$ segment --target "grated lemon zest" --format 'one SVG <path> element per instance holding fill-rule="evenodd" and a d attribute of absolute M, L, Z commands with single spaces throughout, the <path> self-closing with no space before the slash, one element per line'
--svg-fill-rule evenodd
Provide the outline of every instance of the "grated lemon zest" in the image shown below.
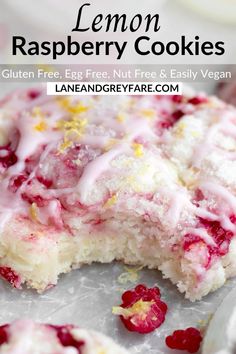
<path fill-rule="evenodd" d="M 32 203 L 30 207 L 29 213 L 31 218 L 33 221 L 37 221 L 38 219 L 38 208 L 36 203 Z"/>
<path fill-rule="evenodd" d="M 134 315 L 138 315 L 139 316 L 143 319 L 145 319 L 150 308 L 155 302 L 153 301 L 144 301 L 141 299 L 135 303 L 129 308 L 124 308 L 120 306 L 114 306 L 112 309 L 112 313 L 116 315 L 121 315 L 126 318 L 128 318 Z"/>
<path fill-rule="evenodd" d="M 186 123 L 182 122 L 180 123 L 176 126 L 175 132 L 174 130 L 174 135 L 179 138 L 185 137 L 184 136 L 184 132 L 186 128 Z"/>
<path fill-rule="evenodd" d="M 138 143 L 133 143 L 132 146 L 134 150 L 134 153 L 136 157 L 142 157 L 143 155 L 143 145 Z"/>
<path fill-rule="evenodd" d="M 125 120 L 125 115 L 123 114 L 119 114 L 116 116 L 116 120 L 120 123 L 123 123 Z"/>
<path fill-rule="evenodd" d="M 148 119 L 152 119 L 155 118 L 156 114 L 155 110 L 153 109 L 144 109 L 140 111 L 141 115 Z"/>
<path fill-rule="evenodd" d="M 66 131 L 70 130 L 71 129 L 80 130 L 84 128 L 88 123 L 87 119 L 83 118 L 80 118 L 76 116 L 73 116 L 71 119 L 67 120 L 61 120 L 56 123 L 56 127 L 59 129 Z"/>
<path fill-rule="evenodd" d="M 72 141 L 66 140 L 64 140 L 62 144 L 59 146 L 58 150 L 60 153 L 64 153 L 66 149 L 67 149 L 72 146 L 73 142 L 72 144 Z"/>
<path fill-rule="evenodd" d="M 99 354 L 107 354 L 107 350 L 103 348 L 99 349 L 97 350 L 99 350 L 98 353 Z"/>
<path fill-rule="evenodd" d="M 71 119 L 67 120 L 61 120 L 57 122 L 56 127 L 64 132 L 66 138 L 70 138 L 68 137 L 73 133 L 78 136 L 81 136 L 84 132 L 85 128 L 88 123 L 87 119 L 83 118 L 79 118 L 75 116 L 74 115 Z"/>
<path fill-rule="evenodd" d="M 76 165 L 79 166 L 80 166 L 82 162 L 81 159 L 77 158 L 79 159 L 75 160 Z"/>
<path fill-rule="evenodd" d="M 48 129 L 46 128 L 48 127 L 45 121 L 43 120 L 42 119 L 39 123 L 34 126 L 34 129 L 39 132 L 42 132 Z"/>
<path fill-rule="evenodd" d="M 142 267 L 138 267 L 132 268 L 124 267 L 126 271 L 127 272 L 122 273 L 118 278 L 118 282 L 121 284 L 127 284 L 128 282 L 132 283 L 136 283 L 140 277 L 140 274 L 138 272 L 144 267 L 140 266 Z"/>
<path fill-rule="evenodd" d="M 108 199 L 104 205 L 104 207 L 110 207 L 114 205 L 117 201 L 117 194 L 114 194 L 113 196 Z"/>
<path fill-rule="evenodd" d="M 199 138 L 200 134 L 198 131 L 192 131 L 191 134 L 192 136 L 197 138 L 198 136 Z"/>
<path fill-rule="evenodd" d="M 142 189 L 140 185 L 136 180 L 135 176 L 131 175 L 130 175 L 126 177 L 125 181 L 125 185 L 128 185 L 132 187 L 136 192 L 140 192 Z"/>
<path fill-rule="evenodd" d="M 44 116 L 42 111 L 40 107 L 39 106 L 35 106 L 32 111 L 32 117 L 35 118 L 43 118 Z"/>
<path fill-rule="evenodd" d="M 104 147 L 104 151 L 109 151 L 113 146 L 117 144 L 118 140 L 116 139 L 110 139 L 106 144 Z"/>
<path fill-rule="evenodd" d="M 56 128 L 63 131 L 64 133 L 64 142 L 60 145 L 59 150 L 59 152 L 63 152 L 73 144 L 73 141 L 77 140 L 78 138 L 82 136 L 88 123 L 87 119 L 83 118 L 80 118 L 76 116 L 72 116 L 69 120 L 61 120 L 56 123 Z"/>
<path fill-rule="evenodd" d="M 69 107 L 68 109 L 70 113 L 75 114 L 79 114 L 87 112 L 89 109 L 89 107 L 83 105 L 79 103 L 80 104 L 78 104 L 74 106 Z"/>
<path fill-rule="evenodd" d="M 79 114 L 87 112 L 89 109 L 89 107 L 84 105 L 80 102 L 75 104 L 75 105 L 72 104 L 70 99 L 68 98 L 59 98 L 58 101 L 62 108 L 63 108 L 68 112 L 72 114 Z"/>

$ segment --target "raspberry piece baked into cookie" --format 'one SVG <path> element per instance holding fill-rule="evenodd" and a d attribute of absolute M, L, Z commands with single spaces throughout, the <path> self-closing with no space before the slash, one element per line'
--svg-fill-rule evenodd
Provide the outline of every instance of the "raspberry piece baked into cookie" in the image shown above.
<path fill-rule="evenodd" d="M 128 354 L 127 351 L 116 344 L 109 338 L 97 332 L 81 329 L 73 325 L 56 326 L 52 325 L 35 323 L 30 320 L 19 320 L 9 324 L 0 326 L 0 354 L 13 354 L 17 353 L 32 354 L 36 353 L 39 354 L 113 354 Z"/>
<path fill-rule="evenodd" d="M 133 97 L 127 96 L 54 97 L 46 95 L 42 88 L 15 92 L 1 101 L 0 120 L 0 275 L 17 288 L 24 283 L 40 292 L 56 284 L 60 273 L 65 273 L 86 263 L 118 260 L 161 270 L 164 277 L 169 278 L 188 299 L 195 300 L 222 286 L 228 277 L 236 275 L 236 110 L 215 98 L 202 95 Z"/>

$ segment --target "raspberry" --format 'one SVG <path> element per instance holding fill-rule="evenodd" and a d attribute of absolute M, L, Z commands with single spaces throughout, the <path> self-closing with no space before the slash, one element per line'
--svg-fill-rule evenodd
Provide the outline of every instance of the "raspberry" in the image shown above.
<path fill-rule="evenodd" d="M 159 128 L 166 129 L 170 128 L 173 124 L 169 121 L 161 121 L 158 125 L 161 127 Z"/>
<path fill-rule="evenodd" d="M 171 98 L 174 103 L 181 103 L 183 99 L 183 96 L 181 95 L 175 95 L 171 96 Z"/>
<path fill-rule="evenodd" d="M 40 91 L 35 89 L 32 89 L 28 91 L 27 94 L 27 95 L 30 100 L 33 100 L 37 98 L 41 95 L 41 92 Z"/>
<path fill-rule="evenodd" d="M 9 189 L 14 193 L 20 188 L 23 183 L 27 180 L 28 176 L 27 176 L 23 174 L 16 176 L 11 178 L 9 186 Z"/>
<path fill-rule="evenodd" d="M 50 188 L 51 187 L 53 183 L 52 180 L 47 179 L 41 176 L 39 176 L 38 175 L 37 180 L 47 188 Z"/>
<path fill-rule="evenodd" d="M 0 276 L 6 280 L 12 285 L 16 288 L 20 288 L 21 283 L 21 279 L 19 275 L 13 270 L 9 267 L 0 266 Z"/>
<path fill-rule="evenodd" d="M 92 161 L 101 154 L 101 150 L 96 150 L 84 145 L 77 145 L 65 150 L 62 154 L 58 154 L 58 151 L 53 151 L 48 155 L 47 160 L 43 168 L 39 167 L 36 178 L 42 184 L 47 188 L 59 189 L 75 187 L 84 170 L 85 166 L 91 161 Z M 67 198 L 62 197 L 63 200 Z"/>
<path fill-rule="evenodd" d="M 42 207 L 48 204 L 48 200 L 44 199 L 42 196 L 38 195 L 35 195 L 23 193 L 21 195 L 22 199 L 29 203 L 30 204 L 37 203 L 35 204 L 39 207 Z"/>
<path fill-rule="evenodd" d="M 184 112 L 181 110 L 177 110 L 173 112 L 171 118 L 172 116 L 173 124 L 177 121 L 184 116 Z"/>
<path fill-rule="evenodd" d="M 231 215 L 230 218 L 231 222 L 234 224 L 236 224 L 236 215 Z"/>
<path fill-rule="evenodd" d="M 233 237 L 233 232 L 228 230 L 225 230 L 218 221 L 211 221 L 200 218 L 200 221 L 202 225 L 206 228 L 209 235 L 212 236 L 217 246 L 216 247 L 212 246 L 210 247 L 209 245 L 209 250 L 211 254 L 215 254 L 221 256 L 222 256 L 228 253 L 229 247 L 230 242 Z"/>
<path fill-rule="evenodd" d="M 192 245 L 200 242 L 204 242 L 202 238 L 200 236 L 193 234 L 186 234 L 183 239 L 183 248 L 185 251 L 189 251 Z"/>
<path fill-rule="evenodd" d="M 195 96 L 197 97 L 194 97 L 188 100 L 188 104 L 189 103 L 193 105 L 197 105 L 202 104 L 208 102 L 207 98 L 205 97 Z"/>
<path fill-rule="evenodd" d="M 161 301 L 160 297 L 161 295 L 159 289 L 156 287 L 152 288 L 148 288 L 144 285 L 140 285 L 136 286 L 134 290 L 128 290 L 122 295 L 122 299 L 123 303 L 119 306 L 113 308 L 113 313 L 120 316 L 121 320 L 125 326 L 129 331 L 134 331 L 142 334 L 149 333 L 153 331 L 160 326 L 164 322 L 167 309 L 167 305 Z"/>
<path fill-rule="evenodd" d="M 8 145 L 0 147 L 0 163 L 4 168 L 8 168 L 13 165 L 17 162 L 17 157 L 15 153 L 11 148 L 10 144 L 8 144 Z"/>
<path fill-rule="evenodd" d="M 80 349 L 84 344 L 84 342 L 82 341 L 78 341 L 74 338 L 70 332 L 74 327 L 73 325 L 60 326 L 52 325 L 48 325 L 49 327 L 54 329 L 56 331 L 57 335 L 58 338 L 62 346 L 67 347 L 69 346 L 72 347 L 76 348 L 78 352 L 78 354 L 81 354 Z"/>
<path fill-rule="evenodd" d="M 191 246 L 200 242 L 206 244 L 206 245 L 208 252 L 208 259 L 205 265 L 207 269 L 211 265 L 211 261 L 213 257 L 217 256 L 217 257 L 226 255 L 228 252 L 230 243 L 234 235 L 232 231 L 226 230 L 222 227 L 219 221 L 212 221 L 201 218 L 199 218 L 200 224 L 199 226 L 204 227 L 207 231 L 207 232 L 213 239 L 216 245 L 210 245 L 205 243 L 205 242 L 200 236 L 192 234 L 186 234 L 183 239 L 183 250 L 187 252 L 191 250 Z M 233 223 L 236 219 L 233 214 L 230 218 Z"/>
<path fill-rule="evenodd" d="M 194 192 L 193 204 L 196 204 L 194 205 L 199 206 L 200 203 L 198 202 L 202 202 L 200 201 L 204 200 L 204 195 L 200 189 L 196 189 L 195 194 Z"/>
<path fill-rule="evenodd" d="M 157 122 L 157 128 L 160 129 L 168 129 L 172 127 L 183 115 L 184 117 L 184 112 L 181 111 L 181 110 L 177 110 L 173 112 L 170 117 L 165 118 L 165 120 L 160 120 L 162 121 Z"/>
<path fill-rule="evenodd" d="M 202 336 L 199 330 L 195 328 L 191 327 L 184 330 L 178 330 L 174 331 L 172 335 L 166 337 L 166 344 L 169 348 L 173 349 L 184 350 L 190 353 L 195 353 L 199 350 L 201 341 L 202 341 Z"/>
<path fill-rule="evenodd" d="M 8 340 L 8 336 L 7 331 L 6 331 L 9 326 L 7 325 L 3 325 L 1 326 L 0 327 L 0 345 L 1 345 L 7 342 Z"/>

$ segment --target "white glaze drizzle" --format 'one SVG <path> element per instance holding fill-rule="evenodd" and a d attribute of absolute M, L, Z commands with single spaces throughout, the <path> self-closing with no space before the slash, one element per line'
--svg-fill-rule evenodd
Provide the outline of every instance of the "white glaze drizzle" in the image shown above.
<path fill-rule="evenodd" d="M 232 210 L 236 210 L 236 197 L 224 187 L 221 185 L 213 181 L 209 182 L 203 182 L 200 184 L 200 188 L 203 190 L 207 191 L 216 196 L 220 198 L 228 204 L 232 209 Z"/>
<path fill-rule="evenodd" d="M 219 129 L 220 127 L 219 123 L 208 128 L 203 140 L 200 144 L 198 144 L 193 157 L 193 166 L 199 168 L 200 168 L 202 161 L 205 158 L 206 154 L 210 152 L 212 148 L 212 139 Z"/>
<path fill-rule="evenodd" d="M 80 197 L 80 201 L 83 203 L 86 201 L 87 195 L 92 186 L 102 173 L 108 170 L 110 166 L 110 162 L 117 156 L 121 154 L 121 153 L 125 151 L 125 145 L 120 145 L 115 148 L 101 155 L 91 162 L 86 166 L 76 188 L 79 193 Z"/>
<path fill-rule="evenodd" d="M 172 191 L 171 195 L 170 206 L 165 216 L 165 219 L 168 223 L 168 227 L 169 227 L 173 230 L 175 229 L 180 219 L 181 214 L 184 208 L 185 207 L 189 207 L 190 202 L 183 190 L 181 191 Z"/>

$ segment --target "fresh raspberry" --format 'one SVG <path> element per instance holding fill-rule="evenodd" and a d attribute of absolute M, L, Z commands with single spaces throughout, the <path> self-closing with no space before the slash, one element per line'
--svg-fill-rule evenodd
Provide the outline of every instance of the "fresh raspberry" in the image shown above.
<path fill-rule="evenodd" d="M 78 341 L 74 338 L 70 332 L 74 327 L 73 325 L 58 326 L 54 325 L 48 325 L 49 327 L 54 329 L 56 331 L 57 335 L 58 338 L 62 346 L 67 347 L 69 346 L 77 349 L 78 353 L 79 354 L 81 353 L 80 349 L 84 344 L 84 342 L 82 341 Z"/>
<path fill-rule="evenodd" d="M 7 327 L 8 329 L 9 325 L 3 325 L 1 326 L 0 327 L 0 345 L 1 345 L 7 342 L 8 340 Z"/>
<path fill-rule="evenodd" d="M 167 305 L 161 301 L 160 297 L 161 295 L 159 289 L 156 287 L 152 288 L 148 288 L 144 285 L 139 285 L 135 287 L 135 289 L 126 291 L 122 296 L 123 303 L 119 306 L 113 308 L 113 313 L 120 316 L 121 320 L 125 326 L 129 331 L 133 331 L 144 334 L 145 333 L 149 333 L 153 331 L 160 326 L 164 322 L 167 309 Z"/>
<path fill-rule="evenodd" d="M 190 353 L 195 353 L 199 350 L 202 339 L 202 336 L 199 330 L 195 328 L 191 327 L 184 330 L 178 330 L 174 331 L 172 335 L 166 337 L 166 344 L 169 348 L 173 349 L 184 350 Z"/>
<path fill-rule="evenodd" d="M 198 105 L 208 102 L 208 99 L 205 97 L 196 96 L 188 100 L 188 104 L 189 103 L 193 105 Z"/>
<path fill-rule="evenodd" d="M 21 279 L 19 275 L 13 270 L 9 267 L 1 266 L 0 269 L 0 276 L 6 280 L 12 285 L 16 288 L 20 288 L 21 283 Z"/>
<path fill-rule="evenodd" d="M 8 168 L 13 165 L 17 162 L 17 157 L 15 153 L 12 149 L 9 143 L 8 145 L 0 147 L 0 163 L 4 168 Z"/>

